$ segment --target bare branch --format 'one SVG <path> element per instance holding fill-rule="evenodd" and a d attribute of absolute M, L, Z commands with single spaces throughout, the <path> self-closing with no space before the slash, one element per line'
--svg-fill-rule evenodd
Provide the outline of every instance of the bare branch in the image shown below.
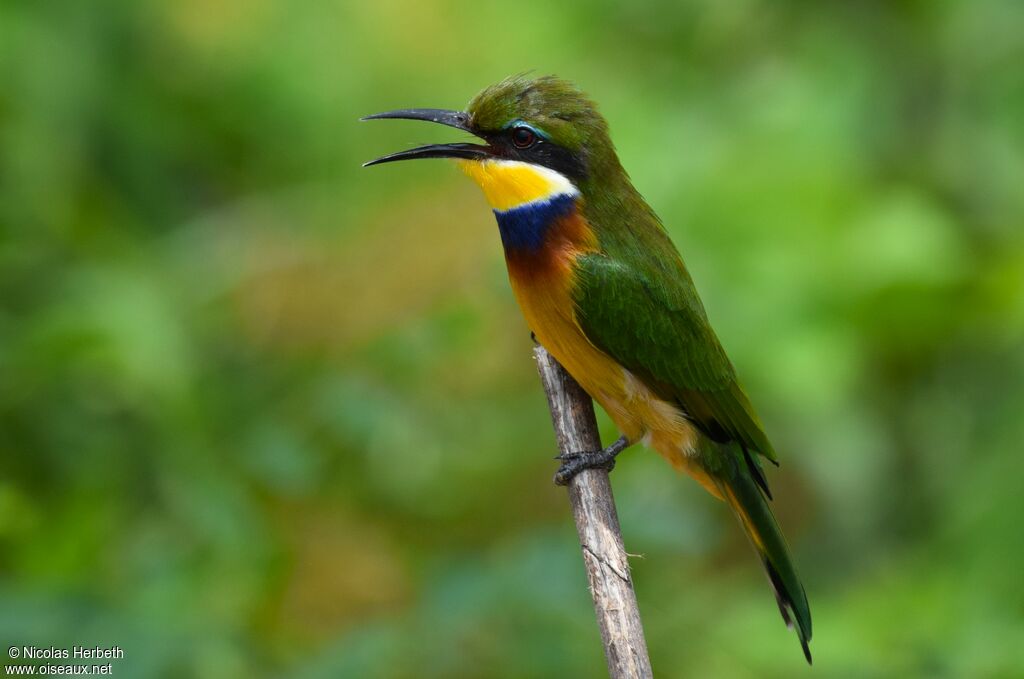
<path fill-rule="evenodd" d="M 604 469 L 586 469 L 571 480 L 568 490 L 610 675 L 614 679 L 650 679 L 652 672 L 642 626 L 608 474 Z M 591 399 L 578 384 L 543 347 L 538 346 L 533 350 L 548 402 L 559 447 L 562 453 L 601 450 L 601 444 Z"/>

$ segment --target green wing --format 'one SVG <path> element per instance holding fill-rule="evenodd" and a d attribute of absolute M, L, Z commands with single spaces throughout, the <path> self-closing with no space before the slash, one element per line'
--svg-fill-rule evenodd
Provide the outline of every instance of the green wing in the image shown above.
<path fill-rule="evenodd" d="M 689 274 L 679 257 L 657 258 L 648 271 L 600 254 L 588 254 L 577 259 L 577 284 L 574 291 L 577 321 L 591 342 L 637 376 L 661 398 L 678 403 L 696 425 L 712 439 L 723 442 L 735 441 L 775 462 L 775 454 L 747 397 L 737 381 L 734 369 L 710 325 Z"/>

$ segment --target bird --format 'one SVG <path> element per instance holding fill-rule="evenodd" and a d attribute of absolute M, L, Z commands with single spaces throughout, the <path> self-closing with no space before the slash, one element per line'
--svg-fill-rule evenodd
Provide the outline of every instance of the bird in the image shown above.
<path fill-rule="evenodd" d="M 658 216 L 635 187 L 616 154 L 607 123 L 594 102 L 572 82 L 555 76 L 532 77 L 520 74 L 487 87 L 470 101 L 465 111 L 427 108 L 399 109 L 367 116 L 360 120 L 401 119 L 427 121 L 468 132 L 484 143 L 459 142 L 423 145 L 368 161 L 365 166 L 415 159 L 452 158 L 482 190 L 495 215 L 514 296 L 534 337 L 611 417 L 622 436 L 603 450 L 564 454 L 554 482 L 564 484 L 585 468 L 612 467 L 618 454 L 636 442 L 652 448 L 678 470 L 688 474 L 732 509 L 760 558 L 785 623 L 796 630 L 806 661 L 810 664 L 811 616 L 807 598 L 786 542 L 769 504 L 773 499 L 759 458 L 778 465 L 777 455 L 708 318 L 689 271 Z"/>

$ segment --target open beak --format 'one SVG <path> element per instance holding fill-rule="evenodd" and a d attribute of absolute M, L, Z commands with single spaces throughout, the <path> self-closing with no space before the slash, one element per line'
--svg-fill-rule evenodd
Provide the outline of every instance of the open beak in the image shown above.
<path fill-rule="evenodd" d="M 432 144 L 390 154 L 365 163 L 363 167 L 395 161 L 422 158 L 443 158 L 484 159 L 493 155 L 490 147 L 471 143 L 451 143 L 447 144 Z M 469 113 L 439 109 L 420 108 L 422 109 L 403 109 L 365 116 L 360 120 L 397 119 L 422 120 L 445 125 L 476 134 L 469 126 Z"/>

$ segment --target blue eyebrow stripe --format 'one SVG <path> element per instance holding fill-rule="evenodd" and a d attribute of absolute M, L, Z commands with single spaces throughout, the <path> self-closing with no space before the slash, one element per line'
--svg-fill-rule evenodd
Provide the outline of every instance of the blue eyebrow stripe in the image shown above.
<path fill-rule="evenodd" d="M 550 141 L 550 136 L 542 130 L 519 119 L 516 119 L 504 125 L 502 129 L 506 130 L 518 125 L 526 127 L 545 140 Z"/>
<path fill-rule="evenodd" d="M 576 196 L 561 194 L 545 200 L 530 203 L 503 211 L 495 209 L 494 213 L 497 220 L 503 245 L 507 250 L 537 250 L 541 248 L 552 225 L 559 219 L 572 213 L 576 206 Z"/>

